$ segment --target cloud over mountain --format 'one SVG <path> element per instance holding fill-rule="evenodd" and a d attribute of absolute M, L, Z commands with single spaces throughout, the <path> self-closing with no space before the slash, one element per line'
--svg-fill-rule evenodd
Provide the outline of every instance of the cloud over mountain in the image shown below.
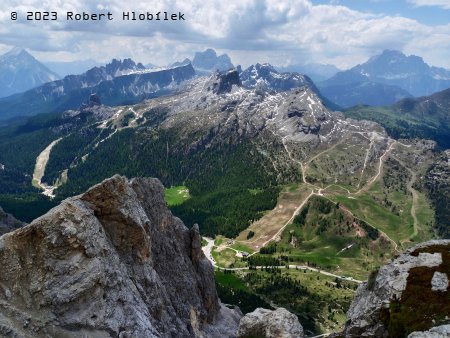
<path fill-rule="evenodd" d="M 349 67 L 384 49 L 399 49 L 405 52 L 423 55 L 428 63 L 450 67 L 450 25 L 431 26 L 401 15 L 389 15 L 357 10 L 338 4 L 315 5 L 309 0 L 266 1 L 246 0 L 219 2 L 206 2 L 198 0 L 129 1 L 125 2 L 117 0 L 92 2 L 85 0 L 71 0 L 61 3 L 56 0 L 47 1 L 44 9 L 41 1 L 31 0 L 25 5 L 9 0 L 4 3 L 0 19 L 10 22 L 0 30 L 1 49 L 7 50 L 13 45 L 19 45 L 36 52 L 45 60 L 71 60 L 89 57 L 104 62 L 112 56 L 118 57 L 129 57 L 146 62 L 163 64 L 190 56 L 192 49 L 197 50 L 212 47 L 220 51 L 227 51 L 235 62 L 247 65 L 256 60 L 285 66 L 294 63 L 311 61 L 336 64 L 341 67 Z M 123 21 L 120 14 L 124 11 L 151 12 L 165 11 L 185 14 L 186 21 Z M 63 16 L 66 11 L 101 13 L 111 11 L 114 15 L 113 21 L 67 22 Z M 24 20 L 24 13 L 28 11 L 57 10 L 61 18 L 55 22 L 31 22 Z M 11 22 L 9 16 L 11 11 L 19 12 L 19 21 Z M 448 7 L 447 2 L 435 0 L 429 3 Z M 424 1 L 414 0 L 415 5 L 425 5 Z"/>

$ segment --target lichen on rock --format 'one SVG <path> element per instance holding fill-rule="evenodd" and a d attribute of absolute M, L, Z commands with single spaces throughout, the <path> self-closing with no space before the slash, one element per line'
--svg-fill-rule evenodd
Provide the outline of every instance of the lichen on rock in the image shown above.
<path fill-rule="evenodd" d="M 346 337 L 405 337 L 409 334 L 416 331 L 425 331 L 435 326 L 448 323 L 450 316 L 450 292 L 448 288 L 448 276 L 450 272 L 450 240 L 434 240 L 417 245 L 395 258 L 391 263 L 384 266 L 378 271 L 375 280 L 371 280 L 370 288 L 366 282 L 360 286 L 347 314 L 348 318 L 344 332 Z"/>

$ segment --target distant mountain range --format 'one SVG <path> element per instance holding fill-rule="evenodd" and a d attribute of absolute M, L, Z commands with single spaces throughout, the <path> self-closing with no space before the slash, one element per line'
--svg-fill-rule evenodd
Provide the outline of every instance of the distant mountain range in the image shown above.
<path fill-rule="evenodd" d="M 359 82 L 332 85 L 324 87 L 320 87 L 320 92 L 331 101 L 342 107 L 351 107 L 360 104 L 375 106 L 380 106 L 389 105 L 402 99 L 411 96 L 408 92 L 399 87 L 368 81 L 363 81 Z"/>
<path fill-rule="evenodd" d="M 281 67 L 276 67 L 277 70 L 281 72 L 295 72 L 306 75 L 310 78 L 317 83 L 329 79 L 340 71 L 340 69 L 333 65 L 328 64 L 312 63 L 306 64 L 297 64 Z"/>
<path fill-rule="evenodd" d="M 49 82 L 39 87 L 30 90 L 23 93 L 0 99 L 0 120 L 4 120 L 19 116 L 25 116 L 61 111 L 78 108 L 91 93 L 97 93 L 105 104 L 114 105 L 137 102 L 147 98 L 157 97 L 173 89 L 183 81 L 191 78 L 195 75 L 195 71 L 190 64 L 183 66 L 165 69 L 147 69 L 140 63 L 135 63 L 132 59 L 115 60 L 103 67 L 95 67 L 80 75 L 70 75 L 60 80 Z"/>
<path fill-rule="evenodd" d="M 22 49 L 15 49 L 0 57 L 0 89 L 0 97 L 12 92 L 16 95 L 0 98 L 0 120 L 7 120 L 15 117 L 78 108 L 90 93 L 97 93 L 104 103 L 109 105 L 130 104 L 144 99 L 156 97 L 173 91 L 180 83 L 197 75 L 201 76 L 216 71 L 226 71 L 235 67 L 227 54 L 219 55 L 212 49 L 196 52 L 192 61 L 187 58 L 166 68 L 149 68 L 130 59 L 115 60 L 104 66 L 96 66 L 79 75 L 68 75 L 57 81 L 58 76 Z M 421 57 L 407 56 L 397 51 L 387 50 L 371 59 L 346 71 L 337 72 L 337 68 L 330 65 L 312 64 L 276 68 L 268 64 L 256 64 L 244 69 L 238 68 L 239 75 L 244 87 L 278 91 L 284 91 L 305 86 L 317 93 L 328 108 L 335 110 L 360 105 L 389 106 L 401 100 L 438 91 L 450 87 L 450 71 L 442 68 L 432 67 L 426 64 Z M 96 62 L 90 60 L 70 63 L 55 62 L 50 64 L 61 73 L 73 72 Z M 312 74 L 317 79 L 332 75 L 328 80 L 314 83 L 306 74 Z"/>
<path fill-rule="evenodd" d="M 450 70 L 430 66 L 424 62 L 422 58 L 414 55 L 408 56 L 398 51 L 386 50 L 381 54 L 370 58 L 368 62 L 353 68 L 349 71 L 359 73 L 371 81 L 397 86 L 407 91 L 415 96 L 423 96 L 432 94 L 450 87 Z"/>
<path fill-rule="evenodd" d="M 25 50 L 20 48 L 15 48 L 5 54 L 0 56 L 0 97 L 4 97 L 24 91 L 41 85 L 47 82 L 59 79 L 59 76 L 53 72 L 37 60 Z"/>
<path fill-rule="evenodd" d="M 191 62 L 198 75 L 205 75 L 217 70 L 222 71 L 226 71 L 234 67 L 230 57 L 227 54 L 217 55 L 216 51 L 212 49 L 207 49 L 202 52 L 196 52 L 192 61 L 188 58 L 170 65 L 172 66 L 183 65 Z M 336 66 L 327 64 L 310 63 L 308 64 L 296 64 L 284 67 L 274 66 L 272 69 L 280 73 L 292 73 L 305 74 L 311 79 L 316 82 L 322 81 L 330 78 L 340 71 Z"/>
<path fill-rule="evenodd" d="M 406 98 L 390 106 L 382 107 L 374 107 L 362 105 L 353 107 L 345 111 L 345 115 L 352 118 L 370 120 L 377 122 L 384 126 L 388 133 L 395 138 L 409 138 L 413 137 L 436 140 L 442 148 L 446 149 L 450 148 L 450 88 L 432 95 L 418 98 Z"/>
<path fill-rule="evenodd" d="M 420 57 L 412 55 L 408 56 L 398 51 L 386 50 L 384 52 L 371 58 L 365 63 L 356 66 L 346 71 L 340 72 L 328 80 L 319 83 L 319 87 L 322 93 L 331 100 L 342 106 L 347 107 L 358 104 L 381 105 L 392 104 L 402 98 L 410 96 L 423 96 L 432 94 L 450 87 L 450 70 L 430 66 Z"/>

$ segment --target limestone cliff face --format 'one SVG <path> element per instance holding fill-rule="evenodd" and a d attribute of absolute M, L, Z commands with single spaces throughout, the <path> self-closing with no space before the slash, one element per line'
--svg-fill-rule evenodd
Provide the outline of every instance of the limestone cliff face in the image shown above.
<path fill-rule="evenodd" d="M 163 187 L 157 179 L 140 178 L 129 180 L 117 175 L 88 190 L 85 194 L 65 200 L 61 204 L 27 226 L 0 237 L 0 336 L 15 337 L 122 337 L 231 337 L 237 330 L 240 315 L 220 306 L 214 283 L 213 268 L 201 252 L 198 228 L 188 229 L 167 209 L 163 196 Z"/>
<path fill-rule="evenodd" d="M 368 282 L 361 285 L 358 289 L 354 300 L 347 314 L 348 319 L 344 333 L 345 337 L 405 337 L 409 334 L 413 337 L 441 337 L 432 334 L 449 328 L 432 329 L 433 327 L 448 323 L 450 316 L 450 290 L 449 286 L 450 268 L 450 240 L 435 240 L 420 244 L 400 255 L 389 264 L 385 265 L 375 274 L 370 277 Z M 428 330 L 432 333 L 424 332 Z"/>

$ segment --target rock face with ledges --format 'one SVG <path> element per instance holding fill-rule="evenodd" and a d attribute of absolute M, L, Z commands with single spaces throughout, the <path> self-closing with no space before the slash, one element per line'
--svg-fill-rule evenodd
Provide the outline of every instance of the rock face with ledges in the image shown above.
<path fill-rule="evenodd" d="M 11 337 L 183 337 L 226 337 L 235 335 L 240 314 L 221 307 L 216 293 L 212 266 L 197 247 L 200 239 L 197 226 L 189 231 L 178 218 L 173 217 L 163 199 L 163 187 L 157 179 L 138 178 L 131 181 L 117 175 L 90 189 L 82 195 L 68 199 L 29 225 L 0 237 L 0 335 Z"/>
<path fill-rule="evenodd" d="M 241 319 L 238 332 L 238 338 L 302 338 L 304 337 L 303 329 L 295 315 L 283 308 L 279 308 L 273 311 L 261 308 L 258 308 L 254 311 L 247 314 Z"/>

